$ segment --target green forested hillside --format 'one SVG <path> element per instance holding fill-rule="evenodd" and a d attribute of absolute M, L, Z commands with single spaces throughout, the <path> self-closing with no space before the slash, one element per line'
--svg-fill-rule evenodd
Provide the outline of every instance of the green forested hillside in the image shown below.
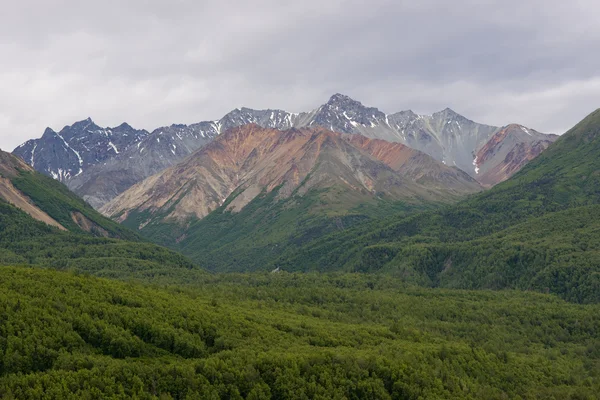
<path fill-rule="evenodd" d="M 104 236 L 130 240 L 139 240 L 139 236 L 134 232 L 103 216 L 86 203 L 61 183 L 40 173 L 29 171 L 21 171 L 19 175 L 11 179 L 14 186 L 31 199 L 35 205 L 45 212 L 71 232 L 90 233 L 96 236 Z M 72 213 L 81 213 L 89 223 L 89 230 L 85 230 L 73 220 Z"/>
<path fill-rule="evenodd" d="M 275 200 L 278 193 L 277 189 L 269 193 L 262 193 L 239 212 L 227 211 L 228 204 L 236 197 L 235 192 L 221 207 L 202 219 L 194 221 L 183 227 L 175 223 L 169 224 L 162 221 L 147 223 L 141 231 L 144 236 L 155 242 L 181 252 L 207 269 L 221 272 L 265 270 L 276 257 L 286 249 L 294 249 L 303 244 L 319 238 L 329 233 L 339 231 L 369 220 L 381 218 L 388 213 L 399 216 L 439 207 L 437 203 L 429 203 L 416 205 L 382 199 L 375 200 L 365 197 L 365 202 L 358 207 L 348 206 L 357 202 L 354 197 L 350 202 L 345 196 L 354 195 L 343 188 L 334 187 L 327 190 L 314 190 L 302 196 L 294 196 L 288 199 Z M 147 219 L 148 215 L 140 214 L 137 217 L 131 214 L 125 224 L 134 230 Z"/>
<path fill-rule="evenodd" d="M 443 209 L 406 217 L 396 216 L 332 234 L 293 249 L 286 249 L 268 268 L 277 266 L 289 270 L 348 270 L 392 273 L 416 283 L 432 286 L 467 288 L 508 288 L 531 289 L 556 293 L 569 300 L 581 302 L 600 302 L 600 296 L 600 180 L 600 111 L 596 111 L 562 137 L 545 152 L 509 180 L 485 192 Z"/>
<path fill-rule="evenodd" d="M 147 280 L 165 282 L 188 282 L 205 273 L 183 256 L 167 249 L 145 242 L 134 232 L 102 216 L 60 183 L 35 171 L 14 156 L 0 151 L 0 265 L 24 264 L 81 271 L 97 275 L 125 279 Z M 54 222 L 53 227 L 39 220 L 41 214 L 43 221 Z"/>
<path fill-rule="evenodd" d="M 120 239 L 100 238 L 81 233 L 64 232 L 35 220 L 17 208 L 0 201 L 0 265 L 28 264 L 61 269 L 70 269 L 98 275 L 122 279 L 155 280 L 166 282 L 174 281 L 181 282 L 193 281 L 198 274 L 203 274 L 202 270 L 183 256 L 165 248 L 150 243 L 125 241 Z"/>
<path fill-rule="evenodd" d="M 374 275 L 293 275 L 287 274 L 206 276 L 196 287 L 159 289 L 47 270 L 1 267 L 0 278 L 0 397 L 9 399 L 66 398 L 211 398 L 400 399 L 436 398 L 443 399 L 495 399 L 516 398 L 594 399 L 600 388 L 599 306 L 570 304 L 549 295 L 521 292 L 455 291 L 407 287 L 392 278 Z"/>

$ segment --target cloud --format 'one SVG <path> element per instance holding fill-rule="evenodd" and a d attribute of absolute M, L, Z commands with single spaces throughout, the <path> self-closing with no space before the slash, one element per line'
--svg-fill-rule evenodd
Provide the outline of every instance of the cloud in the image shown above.
<path fill-rule="evenodd" d="M 600 5 L 590 0 L 555 1 L 477 0 L 448 1 L 438 0 L 407 1 L 403 0 L 307 0 L 300 2 L 261 0 L 252 2 L 232 1 L 140 0 L 95 2 L 66 0 L 22 0 L 4 5 L 0 21 L 0 51 L 4 58 L 0 66 L 0 147 L 10 150 L 27 139 L 40 136 L 47 125 L 56 129 L 89 116 L 101 125 L 114 126 L 126 121 L 137 127 L 151 129 L 172 123 L 189 123 L 219 118 L 234 107 L 275 108 L 302 112 L 316 107 L 337 91 L 390 113 L 405 109 L 430 113 L 448 106 L 476 121 L 498 125 L 519 122 L 541 131 L 561 133 L 600 105 L 600 54 L 596 51 L 600 42 L 600 27 L 596 21 Z"/>

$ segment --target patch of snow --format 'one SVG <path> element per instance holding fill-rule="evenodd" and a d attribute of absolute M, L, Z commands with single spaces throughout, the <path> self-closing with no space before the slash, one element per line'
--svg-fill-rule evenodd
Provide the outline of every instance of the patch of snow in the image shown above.
<path fill-rule="evenodd" d="M 475 173 L 478 174 L 480 169 L 479 168 L 477 163 L 478 161 L 478 157 L 475 157 L 474 161 L 473 159 L 473 164 L 475 167 Z"/>
<path fill-rule="evenodd" d="M 219 134 L 221 133 L 222 125 L 220 121 L 218 120 L 214 121 L 213 120 L 213 124 L 216 132 Z"/>
<path fill-rule="evenodd" d="M 116 146 L 115 146 L 110 140 L 108 144 L 111 148 L 112 147 L 116 154 L 119 154 L 119 152 Z"/>
<path fill-rule="evenodd" d="M 34 161 L 34 157 L 35 153 L 38 143 L 36 142 L 34 142 L 34 145 L 32 150 L 31 157 L 30 165 L 33 167 L 35 166 Z"/>
<path fill-rule="evenodd" d="M 79 162 L 80 170 L 76 176 L 80 174 L 82 171 L 81 166 L 82 168 L 83 162 L 83 161 L 79 153 L 80 152 L 78 152 L 69 146 L 69 145 L 62 136 L 58 133 L 55 134 L 63 141 L 63 142 L 67 149 L 69 149 L 74 152 L 74 153 L 77 157 Z"/>
<path fill-rule="evenodd" d="M 528 129 L 523 126 L 520 126 L 521 130 L 527 134 L 527 135 L 531 136 L 531 134 Z"/>

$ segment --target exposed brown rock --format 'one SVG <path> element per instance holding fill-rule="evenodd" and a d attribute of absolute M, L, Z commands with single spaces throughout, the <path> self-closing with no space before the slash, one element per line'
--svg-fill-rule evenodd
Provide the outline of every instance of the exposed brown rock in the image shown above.
<path fill-rule="evenodd" d="M 24 194 L 16 188 L 15 188 L 10 179 L 16 177 L 22 171 L 33 171 L 33 168 L 20 159 L 10 154 L 0 150 L 0 198 L 27 213 L 33 218 L 37 220 L 58 228 L 62 230 L 66 230 L 63 226 L 38 207 Z"/>
<path fill-rule="evenodd" d="M 492 137 L 477 153 L 474 162 L 474 167 L 478 170 L 477 179 L 483 186 L 493 186 L 507 179 L 517 172 L 526 164 L 541 153 L 559 137 L 556 135 L 550 135 L 542 134 L 534 130 L 528 129 L 520 125 L 513 124 L 505 127 L 496 132 Z"/>
<path fill-rule="evenodd" d="M 251 125 L 246 125 L 226 132 L 178 165 L 153 176 L 134 186 L 103 207 L 100 211 L 123 222 L 131 210 L 148 211 L 152 214 L 159 212 L 168 219 L 182 222 L 191 217 L 201 218 L 220 206 L 235 192 L 235 197 L 227 206 L 230 211 L 239 211 L 262 192 L 269 192 L 279 187 L 278 198 L 285 198 L 295 195 L 303 195 L 312 189 L 342 187 L 354 192 L 358 198 L 381 196 L 412 201 L 439 199 L 480 190 L 480 186 L 466 174 L 454 168 L 447 167 L 428 156 L 401 144 L 369 139 L 356 135 L 346 135 L 319 128 L 282 131 Z M 432 182 L 426 182 L 425 176 Z"/>
<path fill-rule="evenodd" d="M 58 228 L 62 230 L 66 230 L 63 226 L 39 208 L 26 196 L 13 186 L 12 182 L 8 179 L 0 176 L 0 198 L 27 213 L 33 218 L 37 220 Z M 3 172 L 6 165 L 2 164 Z"/>
<path fill-rule="evenodd" d="M 98 236 L 109 237 L 109 232 L 104 229 L 81 213 L 77 211 L 71 213 L 71 217 L 74 222 L 83 230 L 87 232 L 92 233 Z"/>

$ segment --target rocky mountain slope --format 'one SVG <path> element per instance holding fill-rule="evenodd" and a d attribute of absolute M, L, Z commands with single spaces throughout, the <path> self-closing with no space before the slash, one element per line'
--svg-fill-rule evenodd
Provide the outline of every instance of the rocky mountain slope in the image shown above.
<path fill-rule="evenodd" d="M 11 179 L 18 177 L 22 171 L 33 172 L 32 168 L 24 162 L 16 157 L 7 153 L 0 151 L 0 199 L 18 208 L 26 213 L 34 219 L 45 223 L 61 230 L 66 230 L 63 226 L 41 209 L 30 199 L 22 192 L 14 186 Z"/>
<path fill-rule="evenodd" d="M 485 186 L 492 186 L 507 179 L 517 172 L 526 164 L 547 149 L 551 143 L 559 137 L 555 135 L 545 135 L 538 132 L 519 125 L 512 124 L 497 131 L 485 145 L 479 149 L 473 162 L 474 169 L 477 175 L 477 180 Z"/>
<path fill-rule="evenodd" d="M 368 139 L 357 135 L 345 135 L 320 128 L 308 128 L 280 131 L 252 124 L 231 129 L 181 163 L 147 179 L 129 189 L 102 208 L 102 213 L 125 221 L 131 211 L 149 213 L 149 221 L 158 215 L 165 220 L 175 220 L 184 224 L 191 217 L 202 218 L 228 201 L 227 210 L 239 211 L 263 192 L 269 193 L 277 188 L 277 200 L 295 195 L 301 196 L 312 190 L 341 187 L 359 197 L 382 197 L 412 201 L 438 200 L 450 196 L 455 197 L 480 190 L 480 186 L 466 174 L 458 169 L 445 166 L 426 155 L 403 145 Z M 420 166 L 414 169 L 412 162 Z"/>
<path fill-rule="evenodd" d="M 217 124 L 207 122 L 190 125 L 174 125 L 157 129 L 136 144 L 117 156 L 91 167 L 80 175 L 74 177 L 67 182 L 68 187 L 81 196 L 94 207 L 98 208 L 135 184 L 177 163 L 197 149 L 210 142 L 220 132 Z"/>
<path fill-rule="evenodd" d="M 30 141 L 15 150 L 16 154 L 32 165 L 39 171 L 66 181 L 68 186 L 96 208 L 101 206 L 136 183 L 177 163 L 230 128 L 253 123 L 263 127 L 284 130 L 292 128 L 321 127 L 340 133 L 360 134 L 366 137 L 401 143 L 421 151 L 450 166 L 456 166 L 487 186 L 491 186 L 507 178 L 556 139 L 556 135 L 545 135 L 533 130 L 523 127 L 525 134 L 502 134 L 507 130 L 514 131 L 510 126 L 502 128 L 476 123 L 448 109 L 429 115 L 419 115 L 411 111 L 387 114 L 340 94 L 336 94 L 325 104 L 310 112 L 292 113 L 280 110 L 255 110 L 247 108 L 235 109 L 219 120 L 189 125 L 174 125 L 157 129 L 133 142 L 126 148 L 95 159 L 89 163 L 82 152 L 82 147 L 75 147 L 65 136 L 46 131 L 48 139 L 41 142 Z M 109 144 L 100 141 L 99 148 L 106 149 Z M 485 146 L 487 154 L 477 155 Z"/>
<path fill-rule="evenodd" d="M 27 265 L 83 272 L 100 276 L 131 280 L 174 279 L 188 279 L 204 274 L 201 270 L 180 254 L 142 240 L 138 234 L 101 215 L 59 182 L 38 172 L 14 155 L 0 151 L 0 265 Z"/>

